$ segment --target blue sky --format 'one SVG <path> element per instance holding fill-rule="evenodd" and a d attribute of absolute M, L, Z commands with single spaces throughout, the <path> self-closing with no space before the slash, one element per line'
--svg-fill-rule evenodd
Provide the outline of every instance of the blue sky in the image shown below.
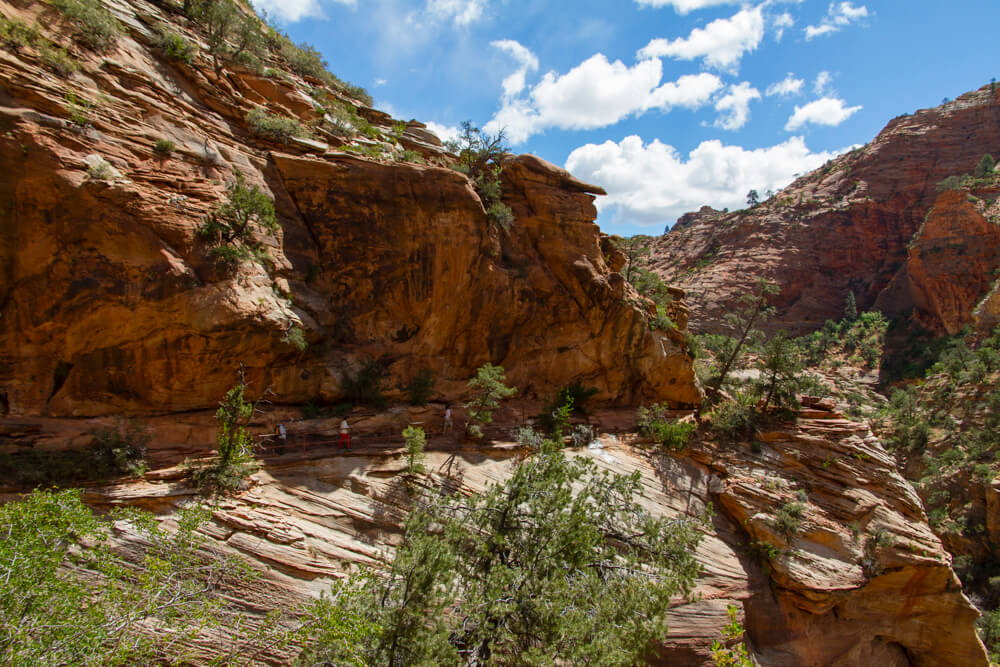
<path fill-rule="evenodd" d="M 723 0 L 532 0 L 253 0 L 258 9 L 265 9 L 296 40 L 316 45 L 339 78 L 367 87 L 377 106 L 402 119 L 416 118 L 445 135 L 465 119 L 490 130 L 505 128 L 514 150 L 538 155 L 609 191 L 599 202 L 599 225 L 613 234 L 660 233 L 682 213 L 703 206 L 741 208 L 748 189 L 777 189 L 843 150 L 871 140 L 892 117 L 936 104 L 1000 77 L 994 33 L 1000 22 L 1000 3 L 995 0 L 822 1 L 768 0 L 746 3 Z"/>

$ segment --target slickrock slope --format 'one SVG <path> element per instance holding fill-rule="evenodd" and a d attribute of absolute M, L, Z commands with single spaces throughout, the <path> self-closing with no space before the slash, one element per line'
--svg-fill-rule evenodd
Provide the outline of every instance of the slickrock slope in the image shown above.
<path fill-rule="evenodd" d="M 939 201 L 936 184 L 945 178 L 971 172 L 984 153 L 1000 154 L 1000 96 L 987 86 L 945 104 L 893 119 L 872 143 L 834 159 L 752 209 L 725 213 L 708 208 L 682 217 L 674 229 L 655 241 L 653 265 L 658 274 L 687 291 L 693 331 L 705 331 L 718 327 L 723 314 L 761 275 L 777 282 L 783 290 L 777 300 L 778 313 L 769 326 L 801 333 L 817 328 L 827 319 L 840 319 L 847 294 L 854 291 L 860 309 L 877 307 L 895 314 L 917 310 L 917 321 L 938 333 L 952 332 L 957 319 L 966 318 L 986 292 L 995 265 L 995 223 L 983 224 L 982 213 L 996 197 L 996 191 L 976 193 L 988 201 L 985 206 L 967 207 L 950 197 Z M 968 251 L 953 249 L 938 255 L 929 254 L 916 235 L 932 207 L 939 211 L 927 219 L 923 239 L 966 239 Z"/>
<path fill-rule="evenodd" d="M 644 398 L 691 406 L 701 400 L 681 332 L 651 332 L 645 304 L 603 261 L 592 193 L 602 192 L 535 158 L 515 158 L 504 176 L 508 202 L 518 218 L 507 233 L 488 225 L 482 203 L 464 176 L 437 165 L 448 162 L 438 140 L 414 121 L 403 125 L 375 109 L 357 108 L 372 128 L 350 141 L 334 130 L 319 102 L 358 105 L 344 90 L 289 73 L 268 78 L 224 61 L 217 70 L 197 32 L 174 3 L 132 0 L 107 4 L 126 30 L 109 52 L 97 54 L 70 42 L 71 27 L 46 3 L 0 2 L 4 16 L 42 25 L 43 35 L 70 48 L 82 71 L 60 76 L 46 70 L 33 46 L 0 51 L 0 198 L 0 408 L 11 415 L 86 415 L 183 411 L 211 407 L 234 381 L 234 368 L 245 363 L 250 381 L 272 387 L 282 402 L 336 401 L 369 354 L 383 359 L 398 390 L 423 366 L 436 372 L 441 394 L 453 397 L 482 363 L 502 364 L 525 392 L 543 397 L 574 378 L 599 389 L 601 399 L 628 404 Z M 204 217 L 224 200 L 226 186 L 237 169 L 274 198 L 281 230 L 266 240 L 268 263 L 244 262 L 236 271 L 220 268 L 196 232 Z M 246 117 L 257 104 L 312 128 L 313 138 L 278 144 L 253 136 Z M 202 49 L 191 64 L 169 60 L 156 45 L 165 24 Z M 173 140 L 177 150 L 168 155 L 152 151 L 157 138 Z M 404 147 L 432 164 L 401 163 Z M 301 352 L 288 333 L 300 329 L 310 347 Z"/>
<path fill-rule="evenodd" d="M 686 453 L 666 455 L 637 444 L 630 434 L 606 435 L 578 454 L 594 457 L 601 466 L 622 473 L 640 472 L 645 503 L 652 512 L 700 517 L 710 502 L 716 510 L 697 553 L 705 568 L 692 600 L 677 600 L 659 657 L 664 665 L 707 665 L 711 644 L 727 621 L 726 605 L 737 605 L 749 633 L 751 648 L 760 665 L 986 665 L 985 655 L 972 627 L 976 613 L 963 595 L 941 544 L 928 527 L 919 500 L 866 427 L 841 418 L 821 405 L 803 410 L 798 421 L 763 433 L 756 453 L 749 445 L 694 444 Z M 246 592 L 248 608 L 263 600 L 290 599 L 316 592 L 354 565 L 383 566 L 399 536 L 399 524 L 409 505 L 409 494 L 399 475 L 405 466 L 401 451 L 370 443 L 347 455 L 317 448 L 268 460 L 251 490 L 221 504 L 206 531 L 223 550 L 234 550 L 255 562 L 266 572 L 257 589 Z M 438 439 L 430 441 L 427 486 L 448 485 L 471 493 L 508 476 L 519 454 L 515 445 L 498 443 L 490 448 L 456 449 L 454 442 Z M 147 474 L 147 481 L 89 490 L 88 499 L 99 505 L 125 502 L 168 513 L 191 494 L 174 467 Z M 799 531 L 788 536 L 774 528 L 776 510 L 804 495 L 807 505 Z M 610 427 L 630 420 L 629 414 L 602 412 L 596 416 Z M 761 542 L 773 544 L 781 554 L 762 555 Z"/>

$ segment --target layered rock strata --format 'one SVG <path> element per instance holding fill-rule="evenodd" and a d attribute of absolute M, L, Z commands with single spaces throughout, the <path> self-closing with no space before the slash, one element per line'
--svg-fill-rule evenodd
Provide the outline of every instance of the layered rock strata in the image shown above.
<path fill-rule="evenodd" d="M 375 129 L 351 139 L 330 132 L 316 98 L 358 105 L 343 92 L 291 74 L 269 78 L 227 63 L 216 69 L 207 54 L 187 63 L 169 60 L 156 46 L 162 24 L 198 44 L 200 36 L 172 5 L 133 1 L 108 5 L 126 30 L 111 50 L 100 55 L 70 44 L 58 13 L 42 3 L 0 3 L 4 15 L 49 27 L 42 34 L 69 47 L 82 70 L 61 78 L 47 72 L 33 47 L 0 51 L 0 164 L 7 175 L 0 187 L 0 393 L 4 414 L 87 415 L 186 411 L 212 407 L 234 381 L 240 363 L 255 386 L 270 386 L 280 402 L 337 401 L 369 356 L 381 360 L 396 394 L 425 366 L 436 373 L 440 395 L 455 398 L 478 367 L 487 362 L 507 366 L 510 378 L 530 395 L 546 396 L 573 379 L 598 388 L 601 399 L 628 404 L 644 399 L 691 405 L 701 400 L 681 333 L 650 331 L 647 306 L 603 260 L 592 200 L 599 190 L 534 157 L 513 158 L 505 174 L 505 188 L 517 220 L 508 231 L 492 227 L 467 177 L 437 165 L 450 159 L 435 137 L 415 121 L 402 126 L 386 114 L 360 106 L 358 112 Z M 268 259 L 226 270 L 212 256 L 196 229 L 222 201 L 236 170 L 274 199 L 280 230 L 263 240 Z M 281 145 L 255 136 L 246 114 L 257 105 L 313 128 L 311 139 L 296 137 Z M 157 139 L 173 141 L 173 152 L 155 153 Z"/>
<path fill-rule="evenodd" d="M 938 333 L 951 332 L 984 295 L 994 270 L 995 223 L 983 224 L 981 217 L 996 199 L 995 189 L 975 192 L 986 204 L 962 207 L 957 200 L 945 198 L 937 214 L 928 215 L 940 197 L 937 184 L 948 177 L 971 173 L 983 154 L 1000 154 L 1000 95 L 988 85 L 945 104 L 893 119 L 871 143 L 831 160 L 752 209 L 725 213 L 708 207 L 682 217 L 674 229 L 655 241 L 653 267 L 662 277 L 687 291 L 694 331 L 719 330 L 723 316 L 760 276 L 777 282 L 782 289 L 775 302 L 779 312 L 768 326 L 803 333 L 820 327 L 826 319 L 840 320 L 848 293 L 853 292 L 861 309 L 874 307 L 902 314 L 916 309 L 918 322 Z M 934 257 L 920 251 L 918 231 L 924 226 L 926 239 L 952 237 L 957 248 Z M 916 254 L 911 253 L 911 242 L 917 243 Z"/>

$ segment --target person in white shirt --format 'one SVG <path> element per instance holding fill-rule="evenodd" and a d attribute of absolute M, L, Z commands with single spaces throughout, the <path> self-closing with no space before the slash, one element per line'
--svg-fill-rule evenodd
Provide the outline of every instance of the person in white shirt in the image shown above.
<path fill-rule="evenodd" d="M 343 449 L 345 446 L 347 450 L 351 450 L 351 443 L 350 428 L 346 416 L 344 416 L 340 426 L 340 433 L 339 448 Z"/>
<path fill-rule="evenodd" d="M 450 404 L 446 404 L 445 408 L 443 425 L 442 428 L 442 434 L 450 432 L 452 429 L 452 412 Z"/>
<path fill-rule="evenodd" d="M 287 440 L 287 435 L 285 427 L 283 423 L 279 423 L 276 430 L 278 438 L 278 454 L 282 456 L 285 452 L 285 448 Z"/>

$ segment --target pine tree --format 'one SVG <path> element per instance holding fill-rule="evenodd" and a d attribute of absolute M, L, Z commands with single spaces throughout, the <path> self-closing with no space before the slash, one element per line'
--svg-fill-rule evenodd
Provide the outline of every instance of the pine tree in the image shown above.
<path fill-rule="evenodd" d="M 855 296 L 853 290 L 849 292 L 849 293 L 846 299 L 844 313 L 844 319 L 850 323 L 858 319 L 858 313 Z"/>

